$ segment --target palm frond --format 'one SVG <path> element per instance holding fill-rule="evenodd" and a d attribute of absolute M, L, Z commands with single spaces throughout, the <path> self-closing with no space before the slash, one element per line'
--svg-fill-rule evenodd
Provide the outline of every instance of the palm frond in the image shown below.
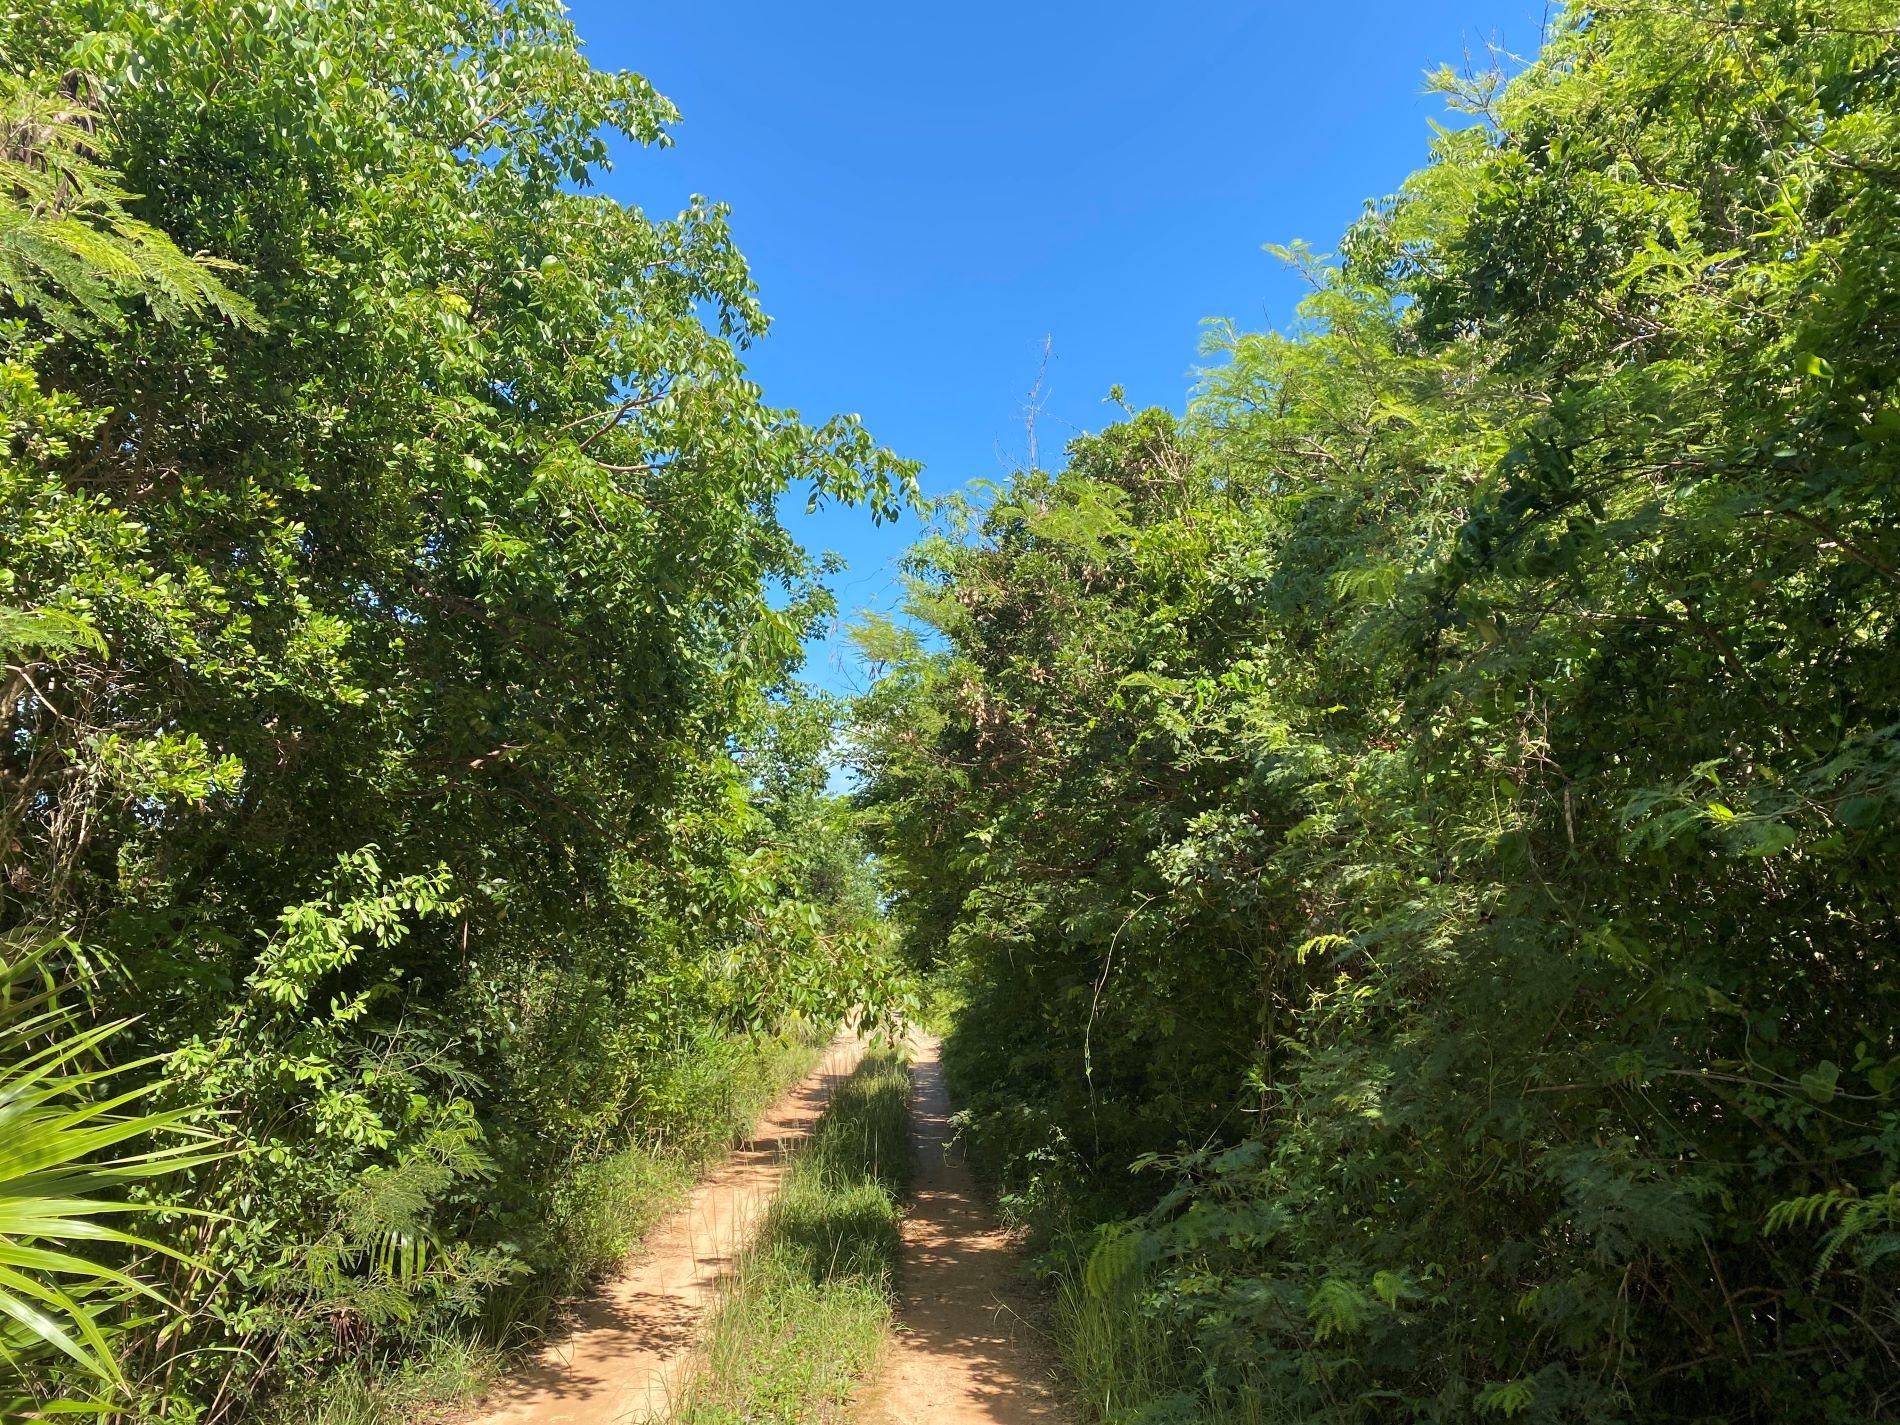
<path fill-rule="evenodd" d="M 138 1297 L 175 1310 L 154 1287 L 120 1264 L 129 1253 L 148 1253 L 189 1261 L 178 1249 L 113 1225 L 108 1219 L 157 1212 L 156 1205 L 129 1201 L 121 1194 L 125 1185 L 185 1169 L 219 1157 L 210 1133 L 183 1110 L 143 1110 L 156 1084 L 142 1075 L 155 1061 L 105 1062 L 105 1050 L 130 1021 L 80 1026 L 51 966 L 67 942 L 51 936 L 29 946 L 17 939 L 1 942 L 0 985 L 0 1395 L 45 1384 L 49 1362 L 62 1362 L 94 1391 L 119 1392 L 126 1386 L 113 1341 L 129 1327 L 120 1306 Z M 114 1260 L 102 1260 L 87 1248 L 108 1248 Z"/>

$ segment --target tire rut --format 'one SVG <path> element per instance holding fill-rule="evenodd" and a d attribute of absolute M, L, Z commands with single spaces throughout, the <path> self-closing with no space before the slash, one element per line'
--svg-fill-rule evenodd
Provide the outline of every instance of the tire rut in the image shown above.
<path fill-rule="evenodd" d="M 687 1206 L 659 1223 L 621 1274 L 578 1303 L 563 1331 L 490 1392 L 483 1405 L 463 1418 L 471 1425 L 634 1425 L 664 1415 L 692 1359 L 693 1349 L 720 1282 L 754 1236 L 783 1179 L 787 1155 L 807 1137 L 839 1085 L 849 1078 L 865 1050 L 863 1041 L 848 1033 L 833 1041 L 816 1070 L 766 1112 L 751 1138 L 695 1187 Z"/>
<path fill-rule="evenodd" d="M 1020 1277 L 1012 1243 L 979 1194 L 950 1126 L 951 1107 L 934 1038 L 919 1038 L 913 1061 L 913 1151 L 916 1157 L 913 1201 L 903 1226 L 904 1259 L 898 1329 L 884 1381 L 865 1418 L 886 1425 L 1055 1425 L 1070 1418 L 1055 1391 L 1043 1334 L 1034 1326 L 1037 1304 Z"/>

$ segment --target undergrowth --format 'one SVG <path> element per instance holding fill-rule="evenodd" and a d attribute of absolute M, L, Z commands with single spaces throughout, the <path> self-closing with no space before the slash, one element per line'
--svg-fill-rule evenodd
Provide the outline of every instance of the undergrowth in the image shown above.
<path fill-rule="evenodd" d="M 836 1095 L 808 1144 L 794 1160 L 756 1241 L 739 1266 L 714 1317 L 702 1359 L 673 1415 L 673 1425 L 797 1425 L 838 1419 L 879 1356 L 891 1322 L 893 1274 L 900 1246 L 898 1224 L 908 1178 L 908 1068 L 900 1053 L 873 1052 Z"/>
<path fill-rule="evenodd" d="M 280 1417 L 285 1425 L 407 1425 L 476 1403 L 488 1385 L 502 1373 L 507 1356 L 495 1346 L 447 1331 L 425 1343 L 416 1355 L 383 1372 L 340 1372 L 291 1407 Z"/>
<path fill-rule="evenodd" d="M 658 1219 L 681 1201 L 698 1176 L 744 1138 L 775 1098 L 810 1071 L 828 1034 L 801 1027 L 765 1039 L 708 1039 L 678 1061 L 650 1095 L 649 1130 L 610 1156 L 577 1164 L 554 1195 L 542 1237 L 534 1253 L 539 1271 L 534 1294 L 544 1304 L 582 1289 L 620 1263 Z"/>
<path fill-rule="evenodd" d="M 563 1171 L 550 1199 L 544 1222 L 525 1252 L 535 1271 L 493 1295 L 487 1312 L 472 1332 L 443 1331 L 401 1357 L 328 1374 L 293 1391 L 273 1418 L 277 1425 L 405 1425 L 472 1404 L 506 1370 L 516 1350 L 539 1339 L 562 1303 L 608 1274 L 632 1252 L 655 1223 L 683 1201 L 696 1179 L 749 1133 L 770 1103 L 812 1068 L 828 1035 L 801 1024 L 769 1037 L 706 1037 L 653 1083 L 647 1123 L 637 1137 L 605 1156 L 575 1162 Z"/>

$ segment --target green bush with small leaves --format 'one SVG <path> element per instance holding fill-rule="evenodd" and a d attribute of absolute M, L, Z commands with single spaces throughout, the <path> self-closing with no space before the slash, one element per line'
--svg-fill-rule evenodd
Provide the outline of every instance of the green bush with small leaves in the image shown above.
<path fill-rule="evenodd" d="M 640 153 L 670 143 L 676 110 L 640 76 L 592 68 L 559 4 L 7 0 L 0 27 L 0 937 L 76 945 L 114 1064 L 141 1064 L 156 1122 L 213 1124 L 231 1151 L 137 1185 L 148 1247 L 118 1241 L 99 1268 L 129 1296 L 24 1329 L 74 1350 L 5 1358 L 2 1393 L 55 1399 L 82 1388 L 137 1416 L 219 1425 L 294 1393 L 317 1398 L 337 1365 L 395 1361 L 447 1338 L 505 1343 L 639 1230 L 647 1191 L 621 1170 L 651 1152 L 669 1177 L 705 1160 L 774 1075 L 755 1046 L 788 1022 L 834 1024 L 893 974 L 860 846 L 824 784 L 837 708 L 793 684 L 803 637 L 833 609 L 825 574 L 779 518 L 784 499 L 842 500 L 889 518 L 915 494 L 914 473 L 849 418 L 810 421 L 767 403 L 744 362 L 768 321 L 717 203 L 655 219 L 592 190 L 615 140 Z M 0 1076 L 34 1072 L 32 1056 L 0 1058 Z"/>
<path fill-rule="evenodd" d="M 1114 1421 L 1860 1423 L 1900 1412 L 1900 981 L 1894 970 L 1900 816 L 1900 61 L 1892 6 L 1863 0 L 1615 1 L 1572 11 L 1516 77 L 1440 78 L 1465 121 L 1438 134 L 1433 162 L 1351 228 L 1333 259 L 1285 248 L 1312 288 L 1291 331 L 1210 330 L 1208 369 L 1185 420 L 1149 410 L 1072 445 L 1065 471 L 1031 470 L 954 508 L 916 558 L 910 610 L 934 636 L 880 624 L 862 638 L 886 674 L 860 704 L 861 797 L 914 958 L 959 973 L 968 993 L 946 1058 L 1004 1202 L 1043 1230 L 1063 1279 L 1071 1354 L 1085 1401 Z"/>

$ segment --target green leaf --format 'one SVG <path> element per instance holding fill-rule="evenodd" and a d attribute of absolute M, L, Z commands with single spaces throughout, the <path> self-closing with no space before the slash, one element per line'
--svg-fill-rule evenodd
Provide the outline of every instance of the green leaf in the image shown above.
<path fill-rule="evenodd" d="M 1823 1061 L 1814 1068 L 1802 1074 L 1799 1080 L 1803 1092 L 1816 1104 L 1827 1104 L 1835 1098 L 1839 1079 L 1839 1068 L 1831 1062 Z"/>

